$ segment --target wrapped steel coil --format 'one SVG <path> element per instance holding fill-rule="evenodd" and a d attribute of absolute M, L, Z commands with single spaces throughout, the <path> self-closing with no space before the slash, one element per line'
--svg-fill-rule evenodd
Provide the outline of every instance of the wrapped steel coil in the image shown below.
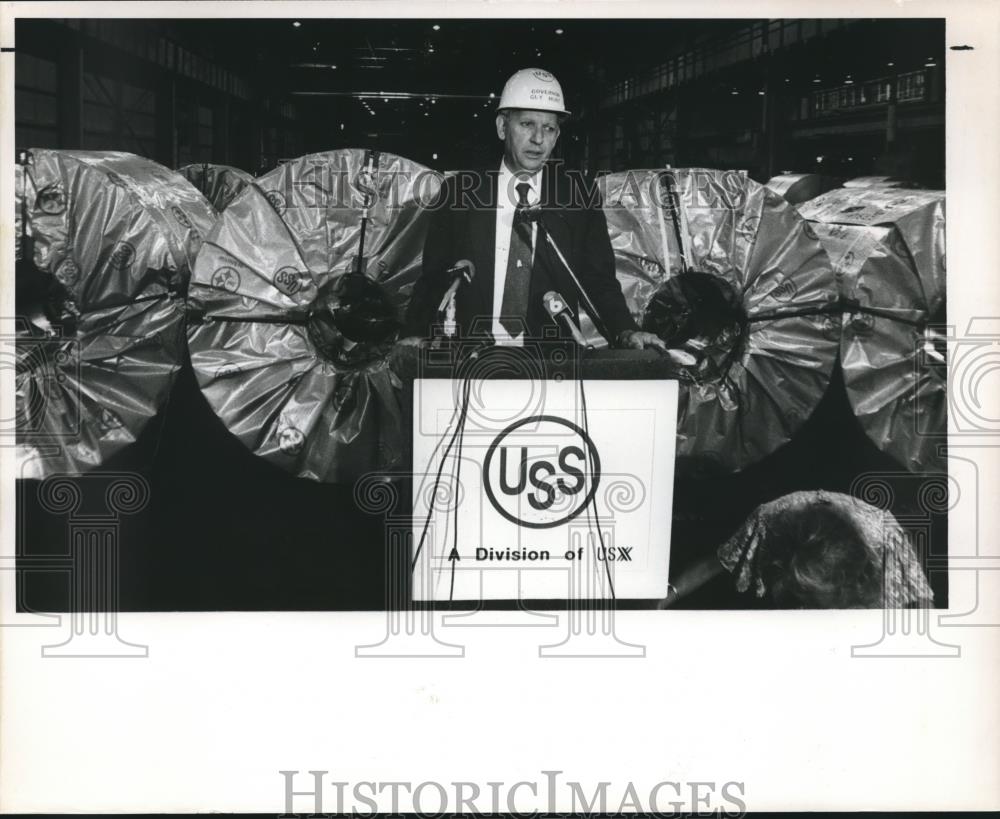
<path fill-rule="evenodd" d="M 799 212 L 811 220 L 834 265 L 842 297 L 846 300 L 841 346 L 841 360 L 848 397 L 859 422 L 873 442 L 913 472 L 945 471 L 945 459 L 938 450 L 946 431 L 946 373 L 943 343 L 927 325 L 944 321 L 945 277 L 945 197 L 941 192 L 882 189 L 835 190 L 805 205 Z"/>
<path fill-rule="evenodd" d="M 903 188 L 907 189 L 918 188 L 919 186 L 909 181 L 894 177 L 888 176 L 863 176 L 848 180 L 843 183 L 843 187 L 852 189 L 863 188 Z"/>
<path fill-rule="evenodd" d="M 828 314 L 838 298 L 829 260 L 810 227 L 781 197 L 738 172 L 701 169 L 628 171 L 601 177 L 600 184 L 618 276 L 630 308 L 643 328 L 699 354 L 699 363 L 682 383 L 678 423 L 678 454 L 732 473 L 756 462 L 789 440 L 824 395 L 837 355 L 838 333 Z"/>
<path fill-rule="evenodd" d="M 18 455 L 22 477 L 43 477 L 54 472 L 80 472 L 97 466 L 135 439 L 164 403 L 183 355 L 183 292 L 201 242 L 216 218 L 207 200 L 178 174 L 148 160 L 127 153 L 37 150 L 24 153 L 18 209 L 21 213 L 21 252 L 16 275 L 17 311 L 20 317 L 16 338 L 17 368 Z"/>
<path fill-rule="evenodd" d="M 399 381 L 388 366 L 388 354 L 420 268 L 428 206 L 440 190 L 441 175 L 393 154 L 351 149 L 309 155 L 285 164 L 256 180 L 224 213 L 200 255 L 192 279 L 190 302 L 198 319 L 189 329 L 190 356 L 203 394 L 227 427 L 248 449 L 296 476 L 324 482 L 351 481 L 368 471 L 391 467 L 402 456 Z"/>
<path fill-rule="evenodd" d="M 234 167 L 218 164 L 201 163 L 182 166 L 178 171 L 204 195 L 218 212 L 224 211 L 235 197 L 248 185 L 253 183 L 254 177 L 249 173 Z"/>
<path fill-rule="evenodd" d="M 834 186 L 829 178 L 818 174 L 782 174 L 773 177 L 766 183 L 768 188 L 784 198 L 789 204 L 796 205 L 814 198 Z"/>

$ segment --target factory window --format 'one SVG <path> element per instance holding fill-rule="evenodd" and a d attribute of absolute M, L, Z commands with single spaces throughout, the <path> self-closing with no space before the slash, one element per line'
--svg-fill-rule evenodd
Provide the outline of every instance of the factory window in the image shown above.
<path fill-rule="evenodd" d="M 900 102 L 907 101 L 921 100 L 925 98 L 925 72 L 919 71 L 900 75 L 898 79 L 897 90 L 897 97 Z"/>

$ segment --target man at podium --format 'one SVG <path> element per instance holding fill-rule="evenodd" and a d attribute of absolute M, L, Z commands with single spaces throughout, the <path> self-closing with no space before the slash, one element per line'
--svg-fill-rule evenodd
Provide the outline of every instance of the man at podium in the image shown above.
<path fill-rule="evenodd" d="M 497 344 L 521 346 L 526 339 L 579 337 L 577 326 L 578 309 L 582 307 L 612 346 L 640 349 L 651 347 L 666 351 L 666 344 L 654 334 L 640 331 L 630 313 L 615 274 L 614 257 L 596 187 L 586 184 L 581 174 L 567 173 L 558 162 L 549 160 L 560 133 L 559 123 L 568 113 L 559 81 L 546 70 L 530 68 L 517 71 L 504 86 L 496 118 L 497 136 L 503 143 L 503 156 L 498 169 L 481 172 L 461 171 L 445 180 L 431 218 L 423 252 L 423 271 L 414 289 L 401 336 L 403 345 L 416 345 L 439 325 L 447 336 L 483 336 Z"/>

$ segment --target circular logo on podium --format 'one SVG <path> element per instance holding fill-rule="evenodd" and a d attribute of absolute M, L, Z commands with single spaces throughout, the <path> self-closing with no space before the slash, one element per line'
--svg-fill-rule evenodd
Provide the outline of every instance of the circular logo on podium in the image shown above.
<path fill-rule="evenodd" d="M 594 443 L 587 433 L 577 425 L 557 416 L 539 415 L 517 420 L 499 433 L 488 448 L 483 465 L 485 491 L 493 507 L 506 519 L 520 526 L 536 529 L 554 528 L 576 518 L 593 499 L 600 481 L 600 458 Z"/>

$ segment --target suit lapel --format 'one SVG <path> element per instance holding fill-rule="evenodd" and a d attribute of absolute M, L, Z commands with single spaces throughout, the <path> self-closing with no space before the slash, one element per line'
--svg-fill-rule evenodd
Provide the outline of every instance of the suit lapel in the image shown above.
<path fill-rule="evenodd" d="M 475 282 L 482 305 L 490 314 L 492 310 L 495 273 L 497 183 L 498 175 L 497 171 L 487 171 L 482 174 L 478 188 L 470 199 L 469 232 L 470 244 L 475 256 L 476 270 Z"/>

